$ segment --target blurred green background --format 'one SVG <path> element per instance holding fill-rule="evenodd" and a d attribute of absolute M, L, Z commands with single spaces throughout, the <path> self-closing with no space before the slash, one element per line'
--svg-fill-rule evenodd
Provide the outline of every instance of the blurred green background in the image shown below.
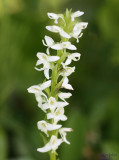
<path fill-rule="evenodd" d="M 37 107 L 37 103 L 33 95 L 27 93 L 27 88 L 32 85 L 42 82 L 44 78 L 42 73 L 35 71 L 34 67 L 37 59 L 35 54 L 39 51 L 45 52 L 46 48 L 42 44 L 42 40 L 45 35 L 54 35 L 45 29 L 45 25 L 52 25 L 53 21 L 48 19 L 47 12 L 61 13 L 65 11 L 66 8 L 71 8 L 75 11 L 80 10 L 85 12 L 85 15 L 81 17 L 83 21 L 89 22 L 88 28 L 85 30 L 84 35 L 80 40 L 79 45 L 74 42 L 71 42 L 77 45 L 78 50 L 81 54 L 81 60 L 75 63 L 76 67 L 76 72 L 70 76 L 70 82 L 73 86 L 75 90 L 72 92 L 73 96 L 69 100 L 70 105 L 66 109 L 66 113 L 68 116 L 68 121 L 63 124 L 64 126 L 73 128 L 74 132 L 68 134 L 68 139 L 71 143 L 71 145 L 64 144 L 59 148 L 60 158 L 62 160 L 104 160 L 104 155 L 106 160 L 119 159 L 119 88 L 119 8 L 118 10 L 119 0 L 38 0 L 0 0 L 0 83 L 0 160 L 48 160 L 47 154 L 38 153 L 36 149 L 43 146 L 43 143 L 36 125 L 37 121 L 43 119 L 42 111 Z M 112 152 L 114 155 L 109 157 Z"/>

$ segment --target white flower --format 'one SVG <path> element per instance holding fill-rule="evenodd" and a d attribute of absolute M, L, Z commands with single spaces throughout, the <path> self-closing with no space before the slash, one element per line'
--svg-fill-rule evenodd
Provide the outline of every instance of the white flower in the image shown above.
<path fill-rule="evenodd" d="M 56 108 L 63 107 L 67 106 L 69 104 L 66 102 L 57 102 L 55 98 L 54 97 L 50 97 L 48 101 L 48 107 L 49 105 L 48 109 L 49 107 L 51 111 L 54 111 Z"/>
<path fill-rule="evenodd" d="M 49 52 L 49 48 L 51 48 L 57 50 L 61 50 L 65 48 L 71 50 L 76 50 L 77 49 L 76 46 L 71 44 L 71 42 L 68 42 L 56 43 L 54 41 L 51 37 L 47 36 L 45 36 L 45 42 L 43 39 L 42 41 L 45 47 L 46 45 L 48 47 L 46 53 L 47 51 L 48 56 L 50 53 Z"/>
<path fill-rule="evenodd" d="M 27 89 L 29 93 L 34 93 L 36 97 L 36 101 L 37 100 L 39 104 L 42 104 L 42 97 L 40 96 L 44 96 L 46 99 L 47 97 L 43 92 L 43 90 L 50 86 L 51 84 L 51 80 L 50 80 L 48 81 L 47 81 L 41 84 L 32 86 Z"/>
<path fill-rule="evenodd" d="M 41 93 L 41 91 L 42 91 L 51 85 L 51 80 L 49 80 L 41 84 L 32 86 L 28 88 L 28 92 L 31 93 Z"/>
<path fill-rule="evenodd" d="M 44 46 L 47 46 L 48 47 L 46 52 L 47 52 L 48 55 L 51 53 L 49 53 L 49 48 L 51 48 L 54 43 L 54 40 L 50 37 L 49 36 L 45 36 L 45 42 L 44 42 L 44 40 L 42 40 Z M 45 43 L 46 42 L 46 43 Z"/>
<path fill-rule="evenodd" d="M 81 30 L 75 30 L 77 31 L 73 30 L 73 31 L 70 35 L 76 39 L 77 39 L 77 44 L 79 42 L 79 38 L 81 38 L 83 34 L 83 33 L 80 32 L 83 30 L 79 29 Z"/>
<path fill-rule="evenodd" d="M 77 44 L 79 42 L 79 38 L 82 37 L 83 33 L 81 33 L 83 28 L 84 29 L 87 27 L 88 23 L 86 22 L 80 22 L 76 24 L 75 25 L 71 34 L 70 35 L 75 38 L 77 39 Z"/>
<path fill-rule="evenodd" d="M 69 55 L 68 56 L 68 57 L 65 63 L 65 65 L 69 65 L 72 61 L 72 60 L 76 61 L 80 60 L 80 58 L 81 54 L 79 53 L 73 53 Z"/>
<path fill-rule="evenodd" d="M 39 108 L 42 104 L 43 102 L 44 104 L 47 100 L 47 96 L 43 93 L 41 96 L 39 93 L 35 93 L 35 97 L 37 102 L 38 102 L 38 104 Z"/>
<path fill-rule="evenodd" d="M 54 49 L 53 46 L 55 46 L 56 44 L 59 44 L 59 43 L 55 43 L 54 40 L 50 37 L 49 36 L 45 36 L 45 42 L 44 42 L 44 40 L 41 41 L 43 42 L 44 46 L 48 47 L 46 51 L 48 55 L 51 53 L 49 51 L 50 48 Z M 61 45 L 57 45 L 57 47 L 56 50 L 61 50 L 62 49 L 62 46 Z M 46 42 L 46 43 L 45 42 Z"/>
<path fill-rule="evenodd" d="M 88 24 L 87 22 L 79 22 L 78 24 L 77 22 L 73 29 L 76 30 L 80 30 L 81 28 L 81 30 L 86 28 Z"/>
<path fill-rule="evenodd" d="M 42 108 L 42 111 L 46 113 L 47 108 L 48 110 L 48 106 L 45 100 L 45 103 L 38 103 L 38 106 L 41 110 Z"/>
<path fill-rule="evenodd" d="M 54 97 L 50 97 L 48 101 L 48 108 L 51 108 L 49 109 L 54 111 L 55 110 L 57 106 L 57 102 L 55 98 Z"/>
<path fill-rule="evenodd" d="M 58 108 L 53 112 L 47 114 L 47 119 L 54 119 L 54 124 L 58 124 L 57 123 L 60 119 L 62 121 L 66 121 L 67 119 L 67 118 L 64 114 L 64 109 L 65 108 L 61 107 L 59 108 Z"/>
<path fill-rule="evenodd" d="M 65 102 L 57 102 L 55 98 L 54 97 L 50 97 L 47 101 L 47 103 L 41 104 L 43 105 L 39 107 L 42 109 L 45 113 L 47 109 L 51 109 L 49 110 L 54 111 L 56 108 L 63 107 L 67 106 L 69 103 Z"/>
<path fill-rule="evenodd" d="M 42 120 L 43 121 L 38 121 L 37 125 L 39 130 L 40 130 L 46 134 L 47 136 L 48 137 L 49 137 L 48 132 L 49 131 L 56 130 L 62 127 L 62 125 L 58 125 L 47 123 L 46 121 Z"/>
<path fill-rule="evenodd" d="M 44 70 L 44 74 L 47 79 L 49 79 L 49 69 L 51 69 L 51 67 L 50 62 L 54 62 L 58 60 L 60 58 L 57 56 L 49 56 L 43 53 L 39 52 L 38 51 L 37 56 L 39 59 L 36 64 L 36 66 L 41 65 L 39 64 L 43 64 L 43 68 L 39 69 L 35 67 L 36 70 L 40 71 Z"/>
<path fill-rule="evenodd" d="M 65 48 L 71 50 L 76 50 L 77 49 L 73 44 L 72 46 L 71 42 L 61 42 L 63 43 L 58 43 L 52 46 L 51 48 L 54 49 L 58 50 L 59 48 L 64 49 Z"/>
<path fill-rule="evenodd" d="M 54 19 L 56 24 L 58 23 L 58 19 L 61 18 L 64 22 L 64 19 L 63 14 L 58 14 L 52 13 L 48 13 L 48 17 L 51 19 Z"/>
<path fill-rule="evenodd" d="M 71 19 L 73 22 L 75 18 L 78 17 L 82 16 L 84 13 L 85 12 L 77 11 L 73 13 L 72 12 Z"/>
<path fill-rule="evenodd" d="M 38 148 L 37 151 L 40 152 L 47 152 L 51 150 L 53 151 L 51 152 L 55 152 L 61 143 L 63 142 L 62 139 L 59 139 L 54 135 L 53 134 L 49 142 L 42 148 Z"/>
<path fill-rule="evenodd" d="M 70 75 L 75 71 L 75 67 L 69 67 L 67 66 L 63 63 L 61 63 L 63 67 L 63 70 L 60 74 L 60 75 L 65 76 L 66 76 L 66 77 Z"/>
<path fill-rule="evenodd" d="M 73 90 L 72 86 L 69 84 L 68 83 L 69 81 L 67 77 L 65 77 L 63 83 L 62 84 L 62 88 L 69 89 L 69 90 Z"/>
<path fill-rule="evenodd" d="M 65 132 L 71 132 L 73 130 L 70 128 L 63 128 L 59 129 L 59 132 L 64 142 L 67 142 L 65 143 L 70 144 L 70 143 L 71 142 L 67 141 L 66 136 L 67 133 Z"/>
<path fill-rule="evenodd" d="M 52 32 L 59 33 L 62 37 L 66 38 L 70 38 L 72 37 L 68 34 L 61 28 L 57 26 L 53 25 L 54 26 L 46 26 L 46 29 Z"/>
<path fill-rule="evenodd" d="M 62 92 L 60 92 L 58 95 L 58 96 L 61 100 L 65 101 L 65 99 L 66 99 L 72 96 L 72 95 L 69 91 L 68 93 Z"/>

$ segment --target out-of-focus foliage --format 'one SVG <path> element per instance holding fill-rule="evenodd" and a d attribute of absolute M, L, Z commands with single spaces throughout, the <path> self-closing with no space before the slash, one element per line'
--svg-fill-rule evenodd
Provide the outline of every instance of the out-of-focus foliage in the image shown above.
<path fill-rule="evenodd" d="M 119 119 L 119 43 L 119 0 L 113 0 L 104 1 L 96 0 L 37 0 L 0 0 L 0 65 L 1 63 L 0 72 L 0 160 L 47 160 L 48 158 L 46 154 L 37 153 L 36 149 L 44 144 L 43 143 L 41 137 L 36 125 L 37 121 L 43 118 L 42 113 L 38 107 L 34 97 L 27 93 L 27 88 L 32 85 L 40 83 L 44 78 L 42 74 L 34 70 L 36 59 L 36 53 L 39 51 L 45 52 L 46 48 L 43 47 L 42 42 L 44 35 L 53 35 L 47 31 L 46 32 L 45 26 L 52 22 L 48 20 L 47 12 L 53 12 L 60 13 L 64 12 L 66 8 L 71 8 L 75 11 L 80 9 L 86 14 L 82 17 L 84 21 L 88 21 L 89 23 L 88 27 L 80 41 L 77 45 L 78 51 L 82 54 L 80 62 L 76 64 L 76 71 L 70 78 L 70 82 L 74 88 L 73 95 L 69 101 L 70 105 L 66 109 L 68 117 L 68 120 L 65 125 L 74 129 L 74 131 L 67 136 L 72 145 L 65 144 L 59 149 L 61 160 L 100 160 L 102 155 L 114 153 L 116 156 L 109 159 L 119 159 L 119 127 L 118 123 Z"/>

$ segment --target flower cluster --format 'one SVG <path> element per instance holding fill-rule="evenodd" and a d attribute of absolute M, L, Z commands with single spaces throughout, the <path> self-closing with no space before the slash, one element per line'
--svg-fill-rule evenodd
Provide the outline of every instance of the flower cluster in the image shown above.
<path fill-rule="evenodd" d="M 47 36 L 44 37 L 44 41 L 42 39 L 43 45 L 47 47 L 46 52 L 46 54 L 38 51 L 37 56 L 38 58 L 35 69 L 38 71 L 43 71 L 44 73 L 45 79 L 43 83 L 41 84 L 35 85 L 28 88 L 28 92 L 36 94 L 35 95 L 36 99 L 38 103 L 38 107 L 46 114 L 45 119 L 46 120 L 42 120 L 37 123 L 38 129 L 45 134 L 47 138 L 47 142 L 46 142 L 44 147 L 36 149 L 40 152 L 48 152 L 51 154 L 56 154 L 57 149 L 61 143 L 66 142 L 67 144 L 71 144 L 70 143 L 66 138 L 67 132 L 71 132 L 73 130 L 70 128 L 66 128 L 59 124 L 60 121 L 67 121 L 67 116 L 63 113 L 65 112 L 64 108 L 68 105 L 68 102 L 65 100 L 73 95 L 69 92 L 61 92 L 60 89 L 64 88 L 68 90 L 73 90 L 73 87 L 69 84 L 69 80 L 68 78 L 75 70 L 75 66 L 72 67 L 68 65 L 70 65 L 72 61 L 78 61 L 80 58 L 81 54 L 76 52 L 70 53 L 70 51 L 74 51 L 77 50 L 76 46 L 72 44 L 69 40 L 73 37 L 74 38 L 79 42 L 79 38 L 83 35 L 82 30 L 86 28 L 88 24 L 87 22 L 83 22 L 77 21 L 77 17 L 79 17 L 85 13 L 80 11 L 79 11 L 72 13 L 72 11 L 70 10 L 66 10 L 66 14 L 62 14 L 48 13 L 49 18 L 54 20 L 55 25 L 50 26 L 46 26 L 46 29 L 50 31 L 55 33 L 59 33 L 61 40 L 60 42 L 55 42 L 51 37 Z M 50 54 L 51 50 L 55 50 L 56 51 L 56 55 L 52 55 Z"/>

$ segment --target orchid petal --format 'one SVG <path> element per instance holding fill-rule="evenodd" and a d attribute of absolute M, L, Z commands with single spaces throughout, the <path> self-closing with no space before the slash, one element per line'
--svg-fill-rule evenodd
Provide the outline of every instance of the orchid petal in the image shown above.
<path fill-rule="evenodd" d="M 48 113 L 47 115 L 47 119 L 51 119 L 55 117 L 51 114 L 53 113 Z"/>
<path fill-rule="evenodd" d="M 60 120 L 65 121 L 67 120 L 67 117 L 65 115 L 61 115 L 60 118 Z"/>
<path fill-rule="evenodd" d="M 47 81 L 40 85 L 41 89 L 43 90 L 50 86 L 51 84 L 51 80 Z"/>
<path fill-rule="evenodd" d="M 39 91 L 40 90 L 41 90 L 40 86 L 36 85 L 34 85 L 32 86 L 27 89 L 29 93 L 38 93 Z"/>
<path fill-rule="evenodd" d="M 61 28 L 57 26 L 53 25 L 54 26 L 46 26 L 46 29 L 52 32 L 59 33 L 62 37 L 66 38 L 70 38 L 72 37 L 68 34 Z"/>
<path fill-rule="evenodd" d="M 38 60 L 36 64 L 36 66 L 37 66 L 43 63 L 42 62 L 41 60 Z"/>
<path fill-rule="evenodd" d="M 77 50 L 77 48 L 73 45 L 71 45 L 67 47 L 67 49 L 72 50 Z"/>
<path fill-rule="evenodd" d="M 62 82 L 62 87 L 70 90 L 73 90 L 72 86 L 69 84 L 68 83 L 69 81 L 67 77 L 65 77 L 63 83 Z"/>
<path fill-rule="evenodd" d="M 64 100 L 72 96 L 72 94 L 70 92 L 66 93 L 61 92 L 61 93 L 58 94 L 58 97 L 64 101 L 66 101 Z"/>
<path fill-rule="evenodd" d="M 71 63 L 71 59 L 67 58 L 66 62 L 65 60 L 65 65 L 69 65 Z"/>
<path fill-rule="evenodd" d="M 37 149 L 38 152 L 47 152 L 51 150 L 51 147 L 49 143 L 47 143 L 44 147 L 40 148 Z"/>
<path fill-rule="evenodd" d="M 54 19 L 56 24 L 58 23 L 58 19 L 60 18 L 64 21 L 63 15 L 61 14 L 49 13 L 48 12 L 48 16 L 50 19 Z"/>
<path fill-rule="evenodd" d="M 37 67 L 36 67 L 34 68 L 38 71 L 41 71 L 45 69 L 43 68 L 38 69 Z"/>
<path fill-rule="evenodd" d="M 59 60 L 60 57 L 58 56 L 48 56 L 48 60 L 49 62 L 53 62 Z"/>
<path fill-rule="evenodd" d="M 56 130 L 62 127 L 62 125 L 57 125 L 48 123 L 47 129 L 50 131 L 55 130 Z"/>
<path fill-rule="evenodd" d="M 51 47 L 54 43 L 54 40 L 50 37 L 49 36 L 45 36 L 45 40 L 47 44 L 47 46 Z"/>
<path fill-rule="evenodd" d="M 61 128 L 59 131 L 60 134 L 64 142 L 67 142 L 65 143 L 70 144 L 70 143 L 71 142 L 67 141 L 66 136 L 67 133 L 65 132 L 71 132 L 73 130 L 70 128 Z"/>
<path fill-rule="evenodd" d="M 49 46 L 46 51 L 47 54 L 50 55 Z"/>
<path fill-rule="evenodd" d="M 73 22 L 75 18 L 78 17 L 82 16 L 84 13 L 85 12 L 77 11 L 75 12 L 71 15 L 71 19 Z"/>
<path fill-rule="evenodd" d="M 58 43 L 56 44 L 51 47 L 51 48 L 56 50 L 60 50 L 63 49 L 62 43 Z"/>
<path fill-rule="evenodd" d="M 72 37 L 68 34 L 67 34 L 63 29 L 59 32 L 62 37 L 67 38 L 68 38 L 68 39 Z"/>
<path fill-rule="evenodd" d="M 66 106 L 70 104 L 66 102 L 57 102 L 57 108 L 61 107 L 65 107 Z"/>
<path fill-rule="evenodd" d="M 59 74 L 66 77 L 70 75 L 75 71 L 75 67 L 70 67 L 66 66 L 63 62 L 62 65 L 64 70 Z"/>
<path fill-rule="evenodd" d="M 44 74 L 47 79 L 49 79 L 49 67 L 48 69 L 44 69 Z"/>

